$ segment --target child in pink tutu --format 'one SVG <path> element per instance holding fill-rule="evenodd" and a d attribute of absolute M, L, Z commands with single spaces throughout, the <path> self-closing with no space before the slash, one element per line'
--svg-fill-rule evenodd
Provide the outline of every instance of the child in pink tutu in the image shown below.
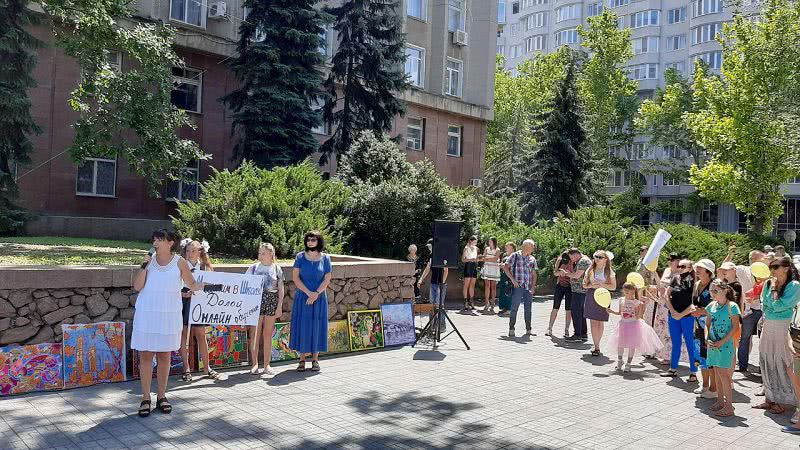
<path fill-rule="evenodd" d="M 626 282 L 623 286 L 624 299 L 620 300 L 618 312 L 608 308 L 609 313 L 620 315 L 621 319 L 609 343 L 609 347 L 618 349 L 618 357 L 617 370 L 623 370 L 623 359 L 624 350 L 628 348 L 628 358 L 623 371 L 628 373 L 636 350 L 643 354 L 654 354 L 662 347 L 662 343 L 653 329 L 642 318 L 645 307 L 645 303 L 639 300 L 638 290 L 634 284 Z"/>

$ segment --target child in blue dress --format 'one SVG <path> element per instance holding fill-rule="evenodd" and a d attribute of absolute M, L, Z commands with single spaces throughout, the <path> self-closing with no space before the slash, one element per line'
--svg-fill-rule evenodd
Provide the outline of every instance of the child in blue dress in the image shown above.
<path fill-rule="evenodd" d="M 713 299 L 706 308 L 708 314 L 707 327 L 707 364 L 714 369 L 713 372 L 716 379 L 717 395 L 717 400 L 711 407 L 716 416 L 723 417 L 733 416 L 734 412 L 732 401 L 732 376 L 734 369 L 735 354 L 734 339 L 740 327 L 740 309 L 736 302 L 735 293 L 732 286 L 720 280 L 715 280 L 711 285 L 710 292 Z"/>

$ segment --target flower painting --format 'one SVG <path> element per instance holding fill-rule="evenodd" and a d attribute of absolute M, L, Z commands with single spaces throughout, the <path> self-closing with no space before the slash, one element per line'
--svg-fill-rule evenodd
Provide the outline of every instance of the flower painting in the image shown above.
<path fill-rule="evenodd" d="M 365 350 L 384 347 L 384 333 L 382 315 L 381 310 L 366 310 L 362 311 L 352 311 L 348 312 L 348 322 L 350 334 L 350 345 L 351 351 Z"/>

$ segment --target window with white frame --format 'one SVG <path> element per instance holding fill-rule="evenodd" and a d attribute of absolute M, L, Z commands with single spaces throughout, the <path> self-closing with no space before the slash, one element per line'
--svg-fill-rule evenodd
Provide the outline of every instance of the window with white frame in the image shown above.
<path fill-rule="evenodd" d="M 199 197 L 199 161 L 193 161 L 188 163 L 186 167 L 182 169 L 178 180 L 167 180 L 165 196 L 168 201 L 196 201 Z"/>
<path fill-rule="evenodd" d="M 526 17 L 526 29 L 529 30 L 536 28 L 540 28 L 546 25 L 546 12 L 540 12 L 538 13 L 532 14 Z"/>
<path fill-rule="evenodd" d="M 622 30 L 625 26 L 626 20 L 625 22 L 625 17 L 626 16 L 622 15 L 618 17 L 617 18 L 617 28 L 618 30 Z"/>
<path fill-rule="evenodd" d="M 499 55 L 505 56 L 505 46 L 501 45 L 498 45 L 496 49 L 496 53 Z"/>
<path fill-rule="evenodd" d="M 614 8 L 624 6 L 629 4 L 631 0 L 609 0 L 609 7 Z"/>
<path fill-rule="evenodd" d="M 631 78 L 636 80 L 658 79 L 658 64 L 650 63 L 633 65 L 630 69 Z"/>
<path fill-rule="evenodd" d="M 207 0 L 171 0 L 170 5 L 170 19 L 192 25 L 205 28 L 206 24 L 206 14 Z"/>
<path fill-rule="evenodd" d="M 465 5 L 465 0 L 448 0 L 448 30 L 452 32 L 465 30 L 465 13 L 464 9 Z"/>
<path fill-rule="evenodd" d="M 446 65 L 446 80 L 445 78 L 446 89 L 445 93 L 450 96 L 461 97 L 462 93 L 462 84 L 463 62 L 448 58 Z"/>
<path fill-rule="evenodd" d="M 425 120 L 424 118 L 409 117 L 408 119 L 406 137 L 406 148 L 410 150 L 420 151 L 424 150 Z"/>
<path fill-rule="evenodd" d="M 697 17 L 709 14 L 722 12 L 723 8 L 723 0 L 693 0 L 693 7 L 694 17 Z"/>
<path fill-rule="evenodd" d="M 687 39 L 685 34 L 678 34 L 680 35 L 667 36 L 667 42 L 666 49 L 669 51 L 679 50 L 685 48 L 687 43 Z"/>
<path fill-rule="evenodd" d="M 569 29 L 565 30 L 562 30 L 556 33 L 555 34 L 555 45 L 560 46 L 570 44 L 574 44 L 578 43 L 579 38 L 578 33 L 575 29 Z"/>
<path fill-rule="evenodd" d="M 665 67 L 665 72 L 666 70 L 667 69 L 674 69 L 679 75 L 683 77 L 686 73 L 685 69 L 685 62 L 681 61 L 667 64 Z"/>
<path fill-rule="evenodd" d="M 545 46 L 545 42 L 546 36 L 544 35 L 535 35 L 537 36 L 532 36 L 526 39 L 525 44 L 526 42 L 526 53 L 529 53 L 533 51 L 540 51 L 544 50 Z"/>
<path fill-rule="evenodd" d="M 519 14 L 520 10 L 520 2 L 518 1 L 516 1 L 512 3 L 512 14 Z"/>
<path fill-rule="evenodd" d="M 680 177 L 673 173 L 664 173 L 662 176 L 662 185 L 665 186 L 679 186 L 680 184 Z"/>
<path fill-rule="evenodd" d="M 686 21 L 687 17 L 687 6 L 676 8 L 668 10 L 668 24 L 680 23 Z"/>
<path fill-rule="evenodd" d="M 406 49 L 405 73 L 411 85 L 418 87 L 424 87 L 425 66 L 425 49 L 419 47 L 408 45 Z"/>
<path fill-rule="evenodd" d="M 506 22 L 506 11 L 505 7 L 506 5 L 505 0 L 498 0 L 498 24 L 505 24 Z"/>
<path fill-rule="evenodd" d="M 556 23 L 568 20 L 576 19 L 580 17 L 581 4 L 571 4 L 560 7 L 556 9 Z"/>
<path fill-rule="evenodd" d="M 185 67 L 172 67 L 174 87 L 171 93 L 171 101 L 172 105 L 179 109 L 192 112 L 201 113 L 202 87 L 202 70 Z"/>
<path fill-rule="evenodd" d="M 603 11 L 603 3 L 597 2 L 599 3 L 594 3 L 589 5 L 587 9 L 587 16 L 589 17 L 594 16 L 601 15 Z"/>
<path fill-rule="evenodd" d="M 647 143 L 633 143 L 632 148 L 631 156 L 632 160 L 647 160 L 650 156 L 650 148 Z"/>
<path fill-rule="evenodd" d="M 664 157 L 668 159 L 681 159 L 682 155 L 681 149 L 674 145 L 668 145 L 664 147 Z"/>
<path fill-rule="evenodd" d="M 523 45 L 520 44 L 516 45 L 510 46 L 510 58 L 517 58 L 521 56 L 522 54 L 522 46 Z"/>
<path fill-rule="evenodd" d="M 629 145 L 614 144 L 616 145 L 610 145 L 608 152 L 609 157 L 617 158 L 628 159 L 629 149 Z"/>
<path fill-rule="evenodd" d="M 79 195 L 109 197 L 115 197 L 116 173 L 116 160 L 104 158 L 88 158 L 78 167 L 76 181 L 76 194 Z"/>
<path fill-rule="evenodd" d="M 106 61 L 111 71 L 118 73 L 122 71 L 122 60 L 123 62 L 122 52 L 116 51 L 110 51 L 105 53 Z"/>
<path fill-rule="evenodd" d="M 667 222 L 678 223 L 682 222 L 683 216 L 682 211 L 684 207 L 683 200 L 679 199 L 671 199 L 669 200 L 665 200 L 666 206 L 666 210 L 660 213 L 662 223 L 663 222 Z"/>
<path fill-rule="evenodd" d="M 722 51 L 714 51 L 691 56 L 692 67 L 692 71 L 693 71 L 697 61 L 702 60 L 706 64 L 708 68 L 718 70 L 716 69 L 721 69 L 722 63 Z"/>
<path fill-rule="evenodd" d="M 800 184 L 800 177 L 792 177 L 794 178 L 790 178 L 787 182 L 787 184 Z"/>
<path fill-rule="evenodd" d="M 659 37 L 642 37 L 634 40 L 633 44 L 634 50 L 634 54 L 653 53 L 657 53 L 659 50 Z"/>
<path fill-rule="evenodd" d="M 710 23 L 695 27 L 690 30 L 692 45 L 695 45 L 715 40 L 719 32 L 722 31 L 722 23 Z"/>
<path fill-rule="evenodd" d="M 426 0 L 407 0 L 407 15 L 421 20 L 426 20 L 426 14 L 427 10 L 426 5 Z M 504 0 L 499 0 L 503 8 L 504 13 Z"/>
<path fill-rule="evenodd" d="M 548 0 L 533 0 L 535 5 L 544 5 L 548 3 Z"/>
<path fill-rule="evenodd" d="M 522 9 L 532 7 L 535 3 L 536 0 L 522 0 Z"/>
<path fill-rule="evenodd" d="M 323 118 L 319 124 L 311 129 L 312 133 L 326 136 L 331 135 L 331 124 L 327 122 Z M 312 99 L 311 106 L 312 110 L 316 111 L 322 118 L 322 109 L 324 106 L 324 100 L 320 98 L 316 97 Z"/>
<path fill-rule="evenodd" d="M 609 176 L 607 182 L 607 187 L 628 187 L 632 185 L 633 181 L 638 178 L 643 185 L 647 184 L 646 177 L 637 171 L 617 169 L 613 169 L 609 171 Z"/>
<path fill-rule="evenodd" d="M 639 28 L 647 26 L 654 26 L 659 25 L 660 19 L 660 10 L 648 10 L 634 13 L 630 17 L 630 28 Z"/>
<path fill-rule="evenodd" d="M 462 156 L 462 127 L 457 125 L 448 125 L 448 139 L 447 156 L 453 156 L 458 157 Z"/>
<path fill-rule="evenodd" d="M 520 24 L 518 23 L 512 23 L 511 26 L 511 35 L 513 36 L 517 36 L 519 32 L 520 26 Z"/>

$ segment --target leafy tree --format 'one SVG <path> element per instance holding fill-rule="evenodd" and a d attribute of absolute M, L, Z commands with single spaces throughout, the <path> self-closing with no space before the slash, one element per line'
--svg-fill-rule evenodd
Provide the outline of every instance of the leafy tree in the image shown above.
<path fill-rule="evenodd" d="M 376 185 L 384 181 L 398 178 L 410 172 L 411 166 L 403 152 L 399 150 L 397 144 L 385 135 L 378 137 L 371 131 L 366 130 L 360 133 L 356 138 L 348 152 L 343 155 L 339 161 L 337 175 L 345 184 L 350 185 L 360 182 Z"/>
<path fill-rule="evenodd" d="M 544 124 L 539 133 L 538 146 L 535 152 L 528 157 L 524 165 L 526 169 L 524 180 L 520 187 L 522 193 L 523 219 L 530 224 L 536 218 L 552 218 L 557 212 L 565 214 L 585 203 L 587 199 L 586 188 L 587 173 L 589 158 L 584 147 L 585 134 L 581 124 L 576 83 L 576 64 L 573 58 L 567 65 L 564 78 L 559 85 L 552 109 L 544 120 Z"/>
<path fill-rule="evenodd" d="M 329 241 L 325 243 L 332 252 L 341 252 L 347 238 L 347 220 L 344 215 L 345 203 L 350 195 L 350 190 L 337 180 L 323 180 L 319 170 L 308 162 L 293 166 L 275 168 L 271 170 L 259 169 L 251 161 L 246 161 L 235 170 L 215 171 L 209 179 L 202 184 L 202 195 L 198 201 L 183 202 L 178 205 L 178 214 L 172 220 L 176 228 L 182 235 L 208 240 L 214 252 L 245 257 L 256 257 L 260 242 L 272 242 L 280 257 L 290 257 L 303 249 L 303 235 L 309 230 L 320 229 Z"/>
<path fill-rule="evenodd" d="M 498 57 L 495 86 L 494 119 L 488 125 L 485 179 L 485 192 L 490 193 L 513 193 L 522 179 L 522 158 L 534 150 L 535 140 L 533 120 L 551 109 L 557 85 L 564 75 L 564 69 L 569 49 L 565 47 L 553 54 L 536 54 L 533 59 L 524 62 L 518 66 L 516 76 L 509 71 L 504 69 L 502 57 Z"/>
<path fill-rule="evenodd" d="M 183 127 L 194 127 L 186 113 L 175 109 L 170 102 L 173 85 L 172 68 L 183 64 L 173 49 L 174 31 L 168 26 L 132 21 L 134 10 L 129 0 L 44 0 L 43 7 L 54 19 L 54 28 L 58 42 L 67 55 L 75 58 L 81 70 L 81 80 L 68 102 L 80 114 L 74 126 L 75 136 L 70 152 L 74 161 L 79 162 L 90 156 L 122 157 L 126 159 L 132 171 L 145 178 L 153 190 L 161 186 L 164 176 L 177 177 L 189 160 L 207 158 L 193 141 L 177 138 L 177 130 Z M 134 63 L 119 72 L 112 69 L 107 61 L 108 51 L 122 51 Z"/>
<path fill-rule="evenodd" d="M 323 98 L 322 75 L 318 68 L 325 60 L 318 50 L 323 43 L 320 36 L 325 22 L 329 21 L 329 16 L 315 8 L 316 0 L 246 0 L 244 4 L 250 11 L 245 21 L 241 23 L 239 33 L 238 55 L 230 65 L 239 82 L 239 87 L 221 99 L 233 110 L 232 134 L 240 136 L 233 153 L 235 158 L 252 160 L 260 167 L 286 166 L 302 161 L 318 149 L 318 142 L 311 129 L 322 124 L 320 114 L 312 108 L 312 100 Z"/>
<path fill-rule="evenodd" d="M 705 199 L 730 203 L 752 218 L 751 227 L 757 233 L 769 232 L 774 221 L 782 212 L 783 195 L 778 187 L 789 178 L 798 174 L 800 163 L 791 143 L 785 140 L 787 117 L 797 117 L 796 102 L 793 110 L 787 106 L 796 101 L 797 81 L 800 77 L 800 3 L 783 0 L 768 0 L 762 10 L 761 20 L 755 22 L 737 12 L 733 22 L 724 25 L 722 36 L 718 37 L 723 53 L 722 77 L 707 76 L 705 67 L 699 63 L 695 71 L 694 100 L 698 105 L 697 110 L 684 114 L 686 125 L 704 148 L 710 152 L 712 158 L 703 166 L 692 166 L 689 178 Z"/>
<path fill-rule="evenodd" d="M 18 192 L 14 170 L 14 166 L 30 162 L 29 154 L 32 150 L 31 135 L 41 133 L 31 114 L 31 102 L 28 96 L 28 90 L 36 85 L 32 72 L 36 60 L 34 49 L 42 44 L 25 29 L 37 22 L 37 16 L 27 8 L 28 2 L 23 0 L 1 0 L 0 5 L 0 82 L 0 93 L 4 99 L 0 103 L 0 235 L 21 233 L 29 215 L 15 203 Z"/>
<path fill-rule="evenodd" d="M 597 180 L 593 187 L 592 195 L 604 197 L 606 174 L 611 162 L 608 157 L 609 142 L 625 144 L 630 142 L 633 136 L 629 126 L 638 107 L 637 83 L 629 78 L 625 67 L 633 56 L 629 28 L 618 29 L 616 12 L 606 9 L 600 15 L 587 18 L 587 26 L 580 25 L 577 29 L 582 39 L 582 44 L 589 52 L 589 57 L 582 69 L 578 82 L 583 113 L 583 122 L 587 137 L 587 144 L 592 156 L 592 169 L 595 174 L 589 178 Z M 627 168 L 627 164 L 622 164 L 622 168 Z"/>
<path fill-rule="evenodd" d="M 405 37 L 402 31 L 402 17 L 398 15 L 400 5 L 398 0 L 345 0 L 340 6 L 325 8 L 335 19 L 333 27 L 338 36 L 338 49 L 333 57 L 329 75 L 323 85 L 329 96 L 323 109 L 324 119 L 335 127 L 334 133 L 321 147 L 324 161 L 330 153 L 339 156 L 347 152 L 359 131 L 371 130 L 377 135 L 391 131 L 394 117 L 405 112 L 405 104 L 395 96 L 404 91 L 408 85 L 404 71 L 405 53 Z"/>

